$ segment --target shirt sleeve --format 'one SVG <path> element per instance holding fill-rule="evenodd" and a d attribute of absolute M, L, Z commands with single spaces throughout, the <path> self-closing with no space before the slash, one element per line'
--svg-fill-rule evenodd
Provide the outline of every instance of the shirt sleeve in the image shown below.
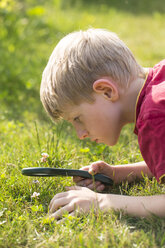
<path fill-rule="evenodd" d="M 164 182 L 165 172 L 165 114 L 163 113 L 162 115 L 154 117 L 154 116 L 148 119 L 146 119 L 141 123 L 138 134 L 138 140 L 140 149 L 144 160 L 154 176 L 155 176 L 158 182 L 161 184 L 162 178 Z"/>

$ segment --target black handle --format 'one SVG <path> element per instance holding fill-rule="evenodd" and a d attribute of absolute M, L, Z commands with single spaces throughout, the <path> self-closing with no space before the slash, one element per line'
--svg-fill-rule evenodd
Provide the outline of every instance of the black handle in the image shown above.
<path fill-rule="evenodd" d="M 112 185 L 113 185 L 113 183 L 112 179 L 102 174 L 97 174 L 93 176 L 86 171 L 82 170 L 71 169 L 53 168 L 33 167 L 29 167 L 31 168 L 26 168 L 22 169 L 22 174 L 28 176 L 40 176 L 44 177 L 59 176 L 79 176 L 84 178 L 88 178 L 92 179 L 92 177 L 95 181 L 99 181 L 105 184 Z"/>

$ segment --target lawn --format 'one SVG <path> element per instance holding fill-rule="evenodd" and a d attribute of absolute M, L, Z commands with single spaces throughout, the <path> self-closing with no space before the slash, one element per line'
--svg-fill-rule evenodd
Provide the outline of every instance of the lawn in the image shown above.
<path fill-rule="evenodd" d="M 103 160 L 111 164 L 121 164 L 141 161 L 142 157 L 138 148 L 137 139 L 133 132 L 133 125 L 129 125 L 123 130 L 117 146 L 109 147 L 102 144 L 91 143 L 88 139 L 82 141 L 78 140 L 72 127 L 66 121 L 55 124 L 51 122 L 43 110 L 39 97 L 39 90 L 42 72 L 54 47 L 63 36 L 72 31 L 91 27 L 108 29 L 118 34 L 133 52 L 141 64 L 147 67 L 152 66 L 164 58 L 165 54 L 165 30 L 164 26 L 165 18 L 165 5 L 163 0 L 152 1 L 142 0 L 137 1 L 133 0 L 122 1 L 116 0 L 93 1 L 57 0 L 44 1 L 24 0 L 1 0 L 0 5 L 0 52 L 1 56 L 0 71 L 1 78 L 0 85 L 0 223 L 0 248 L 31 247 L 39 248 L 56 247 L 131 247 L 165 247 L 165 219 L 154 216 L 147 218 L 136 218 L 125 215 L 121 212 L 110 211 L 105 214 L 101 213 L 95 214 L 92 209 L 88 215 L 82 215 L 78 217 L 71 217 L 66 214 L 63 222 L 52 221 L 48 219 L 48 210 L 49 202 L 55 194 L 65 190 L 65 186 L 73 185 L 72 178 L 65 177 L 37 178 L 22 176 L 21 168 L 35 166 L 45 166 L 65 168 L 79 168 L 94 161 Z M 165 187 L 158 185 L 155 179 L 151 180 L 144 177 L 142 181 L 130 185 L 126 183 L 112 188 L 109 192 L 126 195 L 151 195 L 164 193 Z M 43 152 L 49 153 L 49 160 L 45 163 L 41 162 L 41 156 Z M 34 192 L 39 193 L 37 197 L 32 197 Z"/>

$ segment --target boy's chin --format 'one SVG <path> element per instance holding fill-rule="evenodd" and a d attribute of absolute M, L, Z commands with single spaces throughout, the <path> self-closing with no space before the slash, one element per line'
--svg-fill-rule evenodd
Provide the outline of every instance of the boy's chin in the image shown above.
<path fill-rule="evenodd" d="M 115 143 L 109 143 L 105 145 L 111 146 L 115 146 L 117 142 L 113 142 Z"/>
<path fill-rule="evenodd" d="M 113 138 L 109 139 L 101 140 L 97 139 L 96 142 L 96 143 L 100 144 L 104 144 L 109 146 L 113 146 L 117 144 L 119 137 L 118 135 L 117 137 L 115 137 L 112 139 Z"/>
<path fill-rule="evenodd" d="M 104 143 L 109 146 L 113 146 L 117 144 L 118 140 L 118 136 L 116 139 L 110 140 L 106 142 Z"/>

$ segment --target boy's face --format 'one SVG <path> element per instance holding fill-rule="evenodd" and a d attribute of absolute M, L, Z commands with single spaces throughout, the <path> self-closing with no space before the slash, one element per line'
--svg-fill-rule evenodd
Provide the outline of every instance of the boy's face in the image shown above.
<path fill-rule="evenodd" d="M 76 129 L 77 135 L 80 139 L 89 138 L 94 141 L 98 143 L 104 143 L 110 146 L 115 145 L 118 139 L 122 127 L 121 116 L 121 105 L 119 101 L 112 102 L 108 100 L 100 94 L 94 93 L 95 103 L 90 103 L 84 102 L 79 105 L 75 106 L 70 106 L 65 110 L 67 111 L 64 115 L 64 119 L 68 120 L 74 127 Z"/>

